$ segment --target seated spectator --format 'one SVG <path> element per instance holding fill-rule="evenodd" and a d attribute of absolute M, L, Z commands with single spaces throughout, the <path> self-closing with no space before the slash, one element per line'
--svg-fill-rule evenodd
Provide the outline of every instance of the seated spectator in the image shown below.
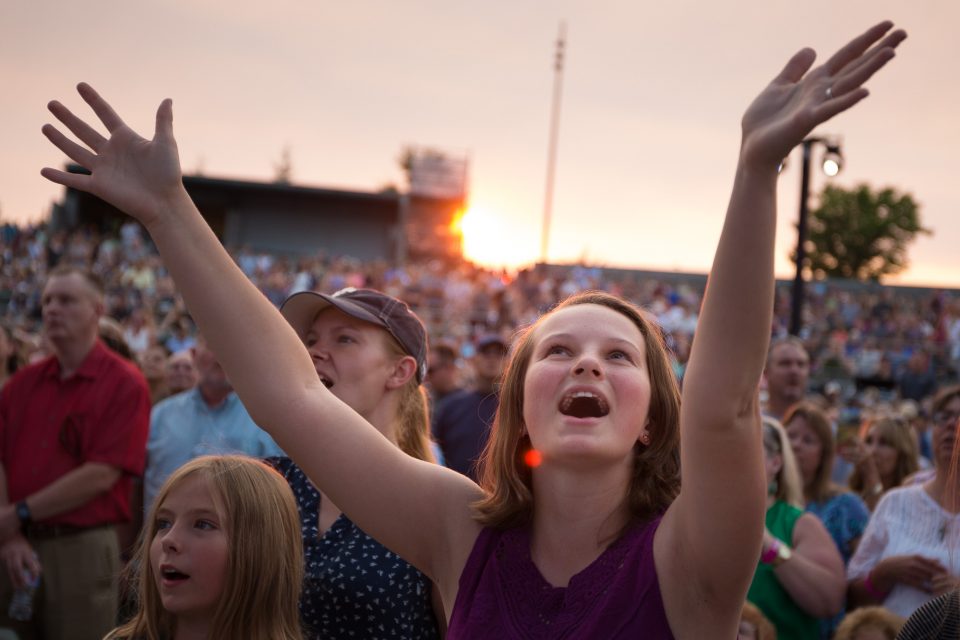
<path fill-rule="evenodd" d="M 853 493 L 831 481 L 831 473 L 835 452 L 835 447 L 832 429 L 824 413 L 813 404 L 805 402 L 794 406 L 785 416 L 785 426 L 801 477 L 806 510 L 820 518 L 833 539 L 845 563 L 849 561 L 866 526 L 869 516 L 869 511 L 863 501 Z"/>
<path fill-rule="evenodd" d="M 831 427 L 824 413 L 811 403 L 801 403 L 788 410 L 785 419 L 785 427 L 802 478 L 806 511 L 818 517 L 824 525 L 837 548 L 846 567 L 866 526 L 870 512 L 861 499 L 845 488 L 830 481 L 834 457 L 834 440 Z M 829 638 L 840 617 L 821 621 L 821 637 Z"/>
<path fill-rule="evenodd" d="M 868 420 L 863 425 L 861 432 L 862 439 L 853 440 L 850 447 L 844 449 L 843 454 L 855 466 L 848 483 L 850 488 L 861 496 L 868 507 L 873 510 L 883 495 L 892 488 L 900 486 L 906 478 L 916 471 L 918 466 L 918 455 L 916 437 L 911 428 L 902 421 L 891 417 Z"/>
<path fill-rule="evenodd" d="M 436 408 L 433 415 L 432 432 L 442 452 L 446 466 L 477 481 L 478 477 L 478 462 L 487 443 L 499 400 L 499 387 L 505 366 L 508 346 L 505 340 L 497 334 L 485 334 L 477 340 L 475 353 L 471 361 L 473 369 L 473 380 L 469 388 L 456 391 L 448 395 Z"/>
<path fill-rule="evenodd" d="M 187 314 L 181 313 L 169 326 L 169 332 L 164 336 L 163 345 L 172 353 L 192 348 L 195 346 L 196 342 L 195 330 L 191 319 Z"/>
<path fill-rule="evenodd" d="M 124 324 L 124 337 L 127 343 L 134 352 L 139 355 L 145 351 L 154 343 L 155 337 L 155 330 L 153 326 L 151 313 L 146 313 L 143 308 L 138 308 L 133 309 L 127 318 Z"/>
<path fill-rule="evenodd" d="M 169 353 L 164 346 L 157 344 L 149 347 L 138 355 L 140 366 L 150 388 L 152 405 L 155 405 L 172 393 L 167 385 L 167 377 L 166 366 Z"/>
<path fill-rule="evenodd" d="M 171 395 L 174 395 L 193 388 L 197 383 L 197 373 L 193 358 L 193 354 L 191 350 L 183 350 L 169 356 L 165 365 L 167 387 Z"/>
<path fill-rule="evenodd" d="M 136 362 L 136 357 L 125 340 L 122 333 L 122 329 L 119 324 L 111 318 L 105 317 L 101 317 L 98 322 L 98 334 L 101 340 L 114 352 L 126 360 L 132 362 Z"/>
<path fill-rule="evenodd" d="M 951 472 L 951 458 L 956 440 L 955 434 L 960 413 L 960 387 L 951 387 L 941 391 L 933 405 L 935 418 L 932 436 L 936 471 L 934 478 L 922 484 L 892 489 L 879 502 L 848 568 L 849 596 L 853 604 L 880 604 L 900 616 L 909 617 L 917 608 L 937 596 L 957 588 L 960 571 L 960 501 L 958 494 L 959 477 Z"/>
<path fill-rule="evenodd" d="M 432 410 L 443 399 L 460 388 L 459 363 L 459 352 L 453 344 L 445 342 L 439 342 L 431 346 L 429 357 L 426 384 L 429 390 Z"/>
<path fill-rule="evenodd" d="M 932 396 L 937 390 L 937 382 L 929 356 L 925 350 L 919 349 L 912 354 L 907 362 L 905 370 L 900 376 L 897 382 L 901 398 L 921 403 L 925 398 Z"/>
<path fill-rule="evenodd" d="M 172 472 L 191 459 L 208 454 L 243 454 L 260 458 L 283 455 L 273 439 L 255 424 L 233 389 L 215 356 L 201 337 L 193 351 L 199 380 L 197 387 L 166 399 L 154 406 L 150 417 L 150 432 L 147 444 L 147 464 L 144 476 L 144 507 L 149 509 L 163 483 Z"/>
<path fill-rule="evenodd" d="M 960 591 L 953 590 L 933 600 L 918 608 L 908 619 L 897 636 L 897 640 L 951 640 L 960 637 Z"/>
<path fill-rule="evenodd" d="M 792 451 L 783 428 L 774 419 L 763 418 L 763 441 L 768 488 L 766 522 L 761 557 L 746 598 L 758 607 L 773 623 L 781 640 L 804 640 L 820 636 L 818 618 L 830 618 L 840 611 L 843 601 L 844 583 L 842 559 L 824 526 L 816 517 L 802 511 L 802 488 Z"/>
<path fill-rule="evenodd" d="M 879 606 L 870 606 L 857 609 L 847 615 L 837 629 L 834 640 L 896 640 L 905 620 L 901 617 L 894 614 Z"/>

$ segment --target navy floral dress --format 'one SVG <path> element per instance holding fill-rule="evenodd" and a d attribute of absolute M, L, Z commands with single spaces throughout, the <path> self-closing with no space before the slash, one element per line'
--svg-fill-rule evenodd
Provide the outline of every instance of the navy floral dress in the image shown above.
<path fill-rule="evenodd" d="M 343 513 L 323 535 L 319 535 L 318 518 L 321 495 L 298 466 L 288 458 L 280 457 L 265 460 L 284 476 L 292 489 L 298 505 L 305 556 L 305 582 L 300 601 L 301 618 L 308 637 L 328 639 L 352 638 L 373 639 L 439 639 L 438 625 L 431 605 L 431 582 L 426 576 L 363 532 Z"/>

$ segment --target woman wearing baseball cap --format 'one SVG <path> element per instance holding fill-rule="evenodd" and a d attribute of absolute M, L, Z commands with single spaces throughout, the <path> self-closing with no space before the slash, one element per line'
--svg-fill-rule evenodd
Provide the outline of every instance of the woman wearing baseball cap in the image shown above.
<path fill-rule="evenodd" d="M 308 292 L 295 293 L 282 304 L 281 312 L 309 351 L 318 378 L 331 393 L 371 423 L 385 438 L 415 459 L 433 462 L 429 438 L 429 420 L 422 382 L 426 370 L 427 336 L 423 324 L 404 302 L 375 290 L 347 288 L 331 295 Z M 287 479 L 296 498 L 300 514 L 305 563 L 305 580 L 300 602 L 301 619 L 310 638 L 393 638 L 430 639 L 439 637 L 438 621 L 444 621 L 442 606 L 428 577 L 367 535 L 325 495 L 289 457 L 267 459 Z"/>

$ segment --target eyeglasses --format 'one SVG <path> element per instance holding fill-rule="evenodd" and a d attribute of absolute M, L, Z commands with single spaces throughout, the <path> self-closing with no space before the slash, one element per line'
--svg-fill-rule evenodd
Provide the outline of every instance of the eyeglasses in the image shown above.
<path fill-rule="evenodd" d="M 941 411 L 934 414 L 933 419 L 935 423 L 940 426 L 945 426 L 956 425 L 960 417 L 960 413 L 956 412 Z"/>

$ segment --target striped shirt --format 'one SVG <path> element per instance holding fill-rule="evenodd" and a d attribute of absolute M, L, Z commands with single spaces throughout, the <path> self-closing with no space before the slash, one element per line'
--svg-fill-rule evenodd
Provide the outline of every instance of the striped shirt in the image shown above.
<path fill-rule="evenodd" d="M 955 590 L 931 601 L 920 607 L 911 615 L 898 635 L 896 640 L 957 640 L 960 636 L 960 591 Z"/>

